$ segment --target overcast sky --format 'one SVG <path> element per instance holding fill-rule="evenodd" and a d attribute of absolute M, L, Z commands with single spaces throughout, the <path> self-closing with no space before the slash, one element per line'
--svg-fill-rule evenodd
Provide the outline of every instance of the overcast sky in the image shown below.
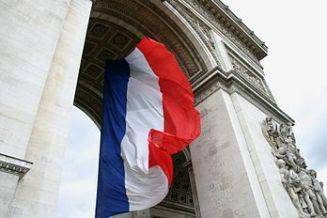
<path fill-rule="evenodd" d="M 266 75 L 266 79 L 280 107 L 293 118 L 297 121 L 294 129 L 297 139 L 297 143 L 309 166 L 317 170 L 321 179 L 327 182 L 327 130 L 326 126 L 327 120 L 327 71 L 325 65 L 327 62 L 327 26 L 325 22 L 327 21 L 327 0 L 316 0 L 310 1 L 298 0 L 226 0 L 224 2 L 254 31 L 259 38 L 266 42 L 269 49 L 268 55 L 262 62 Z"/>
<path fill-rule="evenodd" d="M 327 32 L 326 28 L 327 14 L 327 0 L 314 0 L 310 1 L 300 0 L 225 0 L 224 2 L 264 41 L 269 48 L 268 55 L 262 62 L 266 73 L 266 79 L 280 107 L 287 113 L 296 120 L 295 132 L 297 139 L 297 143 L 310 168 L 318 170 L 318 177 L 326 183 L 327 177 L 327 75 L 325 64 L 327 63 Z M 85 114 L 75 107 L 72 114 L 71 131 L 69 142 L 70 146 L 67 152 L 60 196 L 59 217 L 84 218 L 94 217 L 94 213 L 97 173 L 97 159 L 99 144 L 99 130 Z"/>

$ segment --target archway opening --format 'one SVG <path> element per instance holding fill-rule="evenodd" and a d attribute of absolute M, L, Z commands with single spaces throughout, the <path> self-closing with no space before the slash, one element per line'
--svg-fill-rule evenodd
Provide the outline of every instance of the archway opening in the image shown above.
<path fill-rule="evenodd" d="M 86 113 L 74 106 L 72 113 L 72 118 L 70 123 L 69 146 L 65 156 L 64 167 L 62 178 L 62 183 L 60 188 L 58 210 L 58 217 L 93 217 L 95 212 L 95 204 L 97 184 L 98 162 L 100 135 L 99 129 Z M 162 218 L 173 217 L 175 213 L 188 215 L 186 217 L 193 217 L 195 213 L 192 193 L 192 189 L 189 176 L 189 161 L 187 158 L 187 153 L 181 152 L 173 156 L 174 162 L 174 181 L 166 198 L 157 206 L 149 210 L 152 216 Z"/>
<path fill-rule="evenodd" d="M 207 70 L 203 56 L 205 52 L 200 52 L 201 46 L 183 23 L 180 18 L 170 10 L 160 1 L 137 0 L 133 1 L 125 0 L 99 0 L 94 3 L 91 13 L 83 54 L 75 97 L 74 104 L 76 106 L 91 118 L 98 127 L 100 127 L 102 110 L 102 92 L 103 86 L 105 61 L 108 59 L 118 59 L 124 57 L 130 53 L 140 39 L 145 35 L 163 43 L 176 55 L 177 59 L 187 75 L 191 80 Z M 186 162 L 189 162 L 189 157 L 184 156 L 182 152 L 174 157 L 175 167 L 175 181 L 166 199 L 158 206 L 152 209 L 154 214 L 160 213 L 164 211 L 175 211 L 184 213 L 188 216 L 193 217 L 195 213 L 190 180 Z M 171 214 L 163 217 L 172 217 Z"/>
<path fill-rule="evenodd" d="M 102 95 L 105 61 L 107 59 L 116 59 L 124 57 L 132 50 L 140 39 L 145 35 L 164 43 L 176 56 L 180 64 L 187 76 L 191 79 L 207 70 L 205 62 L 206 57 L 202 57 L 205 53 L 198 50 L 203 49 L 196 38 L 189 39 L 192 35 L 186 27 L 174 13 L 167 9 L 161 1 L 135 0 L 136 1 L 122 0 L 99 0 L 94 3 L 91 13 L 81 64 L 74 104 L 90 116 L 98 125 L 101 121 Z"/>
<path fill-rule="evenodd" d="M 62 217 L 73 218 L 77 217 L 82 218 L 94 217 L 96 194 L 97 185 L 98 163 L 100 136 L 100 131 L 93 121 L 86 114 L 76 107 L 73 107 L 70 125 L 70 131 L 68 139 L 69 145 L 64 158 L 62 180 L 59 194 L 58 213 L 58 217 Z"/>

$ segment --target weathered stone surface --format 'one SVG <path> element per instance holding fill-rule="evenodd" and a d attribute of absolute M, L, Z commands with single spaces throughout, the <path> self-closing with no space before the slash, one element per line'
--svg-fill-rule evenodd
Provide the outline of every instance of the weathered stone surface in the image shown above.
<path fill-rule="evenodd" d="M 6 173 L 7 172 L 1 172 L 0 170 L 0 194 L 1 192 L 0 199 L 0 214 L 6 214 L 8 210 L 8 208 L 13 198 L 13 197 L 18 179 L 19 177 L 15 175 Z"/>
<path fill-rule="evenodd" d="M 1 27 L 0 32 L 0 70 L 1 74 L 0 87 L 0 134 L 1 138 L 0 143 L 0 152 L 20 158 L 24 158 L 25 150 L 30 136 L 45 82 L 48 74 L 57 42 L 61 32 L 66 13 L 68 9 L 68 2 L 64 0 L 53 1 L 49 0 L 19 1 L 4 0 L 0 2 L 0 23 Z"/>
<path fill-rule="evenodd" d="M 259 181 L 259 187 L 263 194 L 269 210 L 271 217 L 297 217 L 297 213 L 281 184 L 278 169 L 275 164 L 274 159 L 271 153 L 270 147 L 261 131 L 261 121 L 267 116 L 265 111 L 261 110 L 235 92 L 232 96 L 232 100 L 247 144 L 247 148 L 250 154 L 250 158 L 254 165 L 256 175 Z"/>
<path fill-rule="evenodd" d="M 229 95 L 222 90 L 213 94 L 205 101 L 201 103 L 198 107 L 201 112 L 202 122 L 202 130 L 204 134 L 190 146 L 195 177 L 196 184 L 202 217 L 226 217 L 228 213 L 231 217 L 269 217 L 269 212 L 263 194 L 259 187 L 259 182 L 252 162 L 250 156 L 237 116 Z"/>
<path fill-rule="evenodd" d="M 68 132 L 68 124 L 70 111 L 73 105 L 73 100 L 85 36 L 91 5 L 90 0 L 73 0 L 69 2 L 68 9 L 63 26 L 52 62 L 40 103 L 33 129 L 26 152 L 26 159 L 32 160 L 34 164 L 29 173 L 19 181 L 14 198 L 10 206 L 8 217 L 36 217 L 34 218 L 54 217 L 57 206 L 57 201 L 60 183 L 62 166 L 62 162 L 67 144 L 66 140 Z"/>
<path fill-rule="evenodd" d="M 55 50 L 62 28 L 68 8 L 68 2 L 64 0 L 53 1 L 49 0 L 21 1 L 2 0 L 0 3 L 0 76 L 0 153 L 18 158 L 24 159 L 27 145 L 30 137 L 45 83 L 50 67 Z M 12 200 L 18 179 L 18 176 L 0 173 L 1 190 L 0 193 L 0 215 L 5 214 L 9 204 Z"/>

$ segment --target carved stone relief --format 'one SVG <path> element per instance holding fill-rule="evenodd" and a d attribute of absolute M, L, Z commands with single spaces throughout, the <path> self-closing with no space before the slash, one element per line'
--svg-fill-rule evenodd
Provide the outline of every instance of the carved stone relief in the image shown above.
<path fill-rule="evenodd" d="M 269 95 L 261 79 L 254 75 L 254 73 L 253 73 L 239 61 L 237 59 L 230 55 L 230 57 L 232 64 L 233 67 L 236 72 L 240 76 L 247 81 L 256 88 L 263 93 L 267 95 Z"/>
<path fill-rule="evenodd" d="M 312 169 L 308 169 L 304 159 L 300 154 L 300 152 L 297 147 L 295 138 L 292 130 L 292 126 L 288 124 L 279 124 L 269 116 L 262 122 L 262 130 L 264 135 L 271 147 L 275 160 L 280 172 L 282 184 L 288 193 L 294 205 L 298 211 L 300 217 L 327 217 L 327 199 L 323 191 L 323 183 L 316 179 L 317 173 Z"/>
<path fill-rule="evenodd" d="M 211 28 L 207 25 L 200 19 L 192 14 L 189 10 L 174 0 L 169 0 L 169 2 L 185 19 L 195 31 L 209 50 L 213 56 L 218 66 L 220 66 L 219 58 L 216 54 L 214 46 L 209 32 Z"/>
<path fill-rule="evenodd" d="M 31 168 L 33 164 L 32 162 L 20 159 L 10 156 L 0 153 L 0 171 L 3 172 L 11 174 L 18 175 L 20 178 L 24 176 Z"/>
<path fill-rule="evenodd" d="M 236 34 L 232 32 L 236 30 L 221 16 L 221 18 L 219 21 L 209 10 L 205 9 L 199 0 L 188 0 L 187 2 L 203 16 L 208 20 L 215 26 L 228 38 L 243 51 L 253 59 L 255 60 L 257 59 L 253 53 L 253 51 L 246 45 L 242 41 L 237 34 Z"/>
<path fill-rule="evenodd" d="M 179 2 L 175 0 L 169 0 L 168 2 L 180 13 L 195 31 L 201 39 L 213 56 L 218 66 L 221 67 L 220 61 L 215 50 L 211 36 L 209 32 L 211 28 L 200 18 L 194 15 L 189 9 Z M 257 76 L 249 70 L 249 67 L 246 67 L 244 63 L 233 57 L 234 56 L 230 54 L 233 67 L 235 69 L 236 75 L 240 77 L 246 81 L 256 89 L 270 99 L 273 99 L 271 93 L 266 87 L 265 83 Z M 204 8 L 203 9 L 201 5 L 197 5 L 197 0 L 192 1 L 188 2 L 190 4 L 203 15 L 207 13 L 211 14 Z M 209 22 L 215 22 L 214 17 Z M 225 29 L 224 33 L 228 33 L 228 29 Z M 220 23 L 218 21 L 217 25 Z M 246 48 L 240 47 L 242 49 Z"/>

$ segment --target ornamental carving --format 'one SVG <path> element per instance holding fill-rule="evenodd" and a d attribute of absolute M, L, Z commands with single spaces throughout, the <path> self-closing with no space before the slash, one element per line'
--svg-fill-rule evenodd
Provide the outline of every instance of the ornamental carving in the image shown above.
<path fill-rule="evenodd" d="M 279 169 L 282 183 L 298 212 L 300 217 L 327 217 L 327 200 L 323 190 L 323 183 L 317 180 L 317 173 L 312 169 L 308 169 L 304 159 L 300 154 L 299 150 L 297 147 L 295 138 L 292 130 L 292 126 L 288 124 L 279 124 L 269 116 L 262 122 L 262 130 L 265 137 L 271 146 L 273 155 L 274 155 L 276 163 Z"/>
<path fill-rule="evenodd" d="M 267 91 L 264 85 L 263 84 L 261 79 L 256 76 L 248 69 L 241 63 L 236 59 L 234 57 L 230 56 L 231 61 L 233 68 L 239 75 L 241 77 L 247 81 L 256 88 L 263 93 L 267 95 Z"/>
<path fill-rule="evenodd" d="M 207 25 L 200 19 L 192 14 L 192 12 L 187 8 L 181 5 L 174 0 L 169 0 L 168 2 L 173 6 L 188 23 L 193 29 L 201 39 L 213 56 L 218 66 L 221 66 L 219 60 L 218 56 L 216 54 L 212 39 L 210 34 L 210 30 L 211 28 Z"/>
<path fill-rule="evenodd" d="M 255 60 L 257 59 L 249 47 L 245 45 L 236 34 L 231 31 L 234 31 L 232 25 L 229 24 L 231 23 L 228 23 L 226 19 L 225 19 L 221 16 L 219 20 L 210 11 L 203 7 L 203 3 L 202 3 L 198 0 L 188 0 L 187 3 L 189 4 L 203 16 L 215 26 L 229 39 L 250 57 Z"/>
<path fill-rule="evenodd" d="M 16 175 L 20 177 L 21 179 L 31 168 L 33 163 L 32 162 L 20 159 L 10 156 L 0 153 L 0 171 L 3 172 Z"/>

